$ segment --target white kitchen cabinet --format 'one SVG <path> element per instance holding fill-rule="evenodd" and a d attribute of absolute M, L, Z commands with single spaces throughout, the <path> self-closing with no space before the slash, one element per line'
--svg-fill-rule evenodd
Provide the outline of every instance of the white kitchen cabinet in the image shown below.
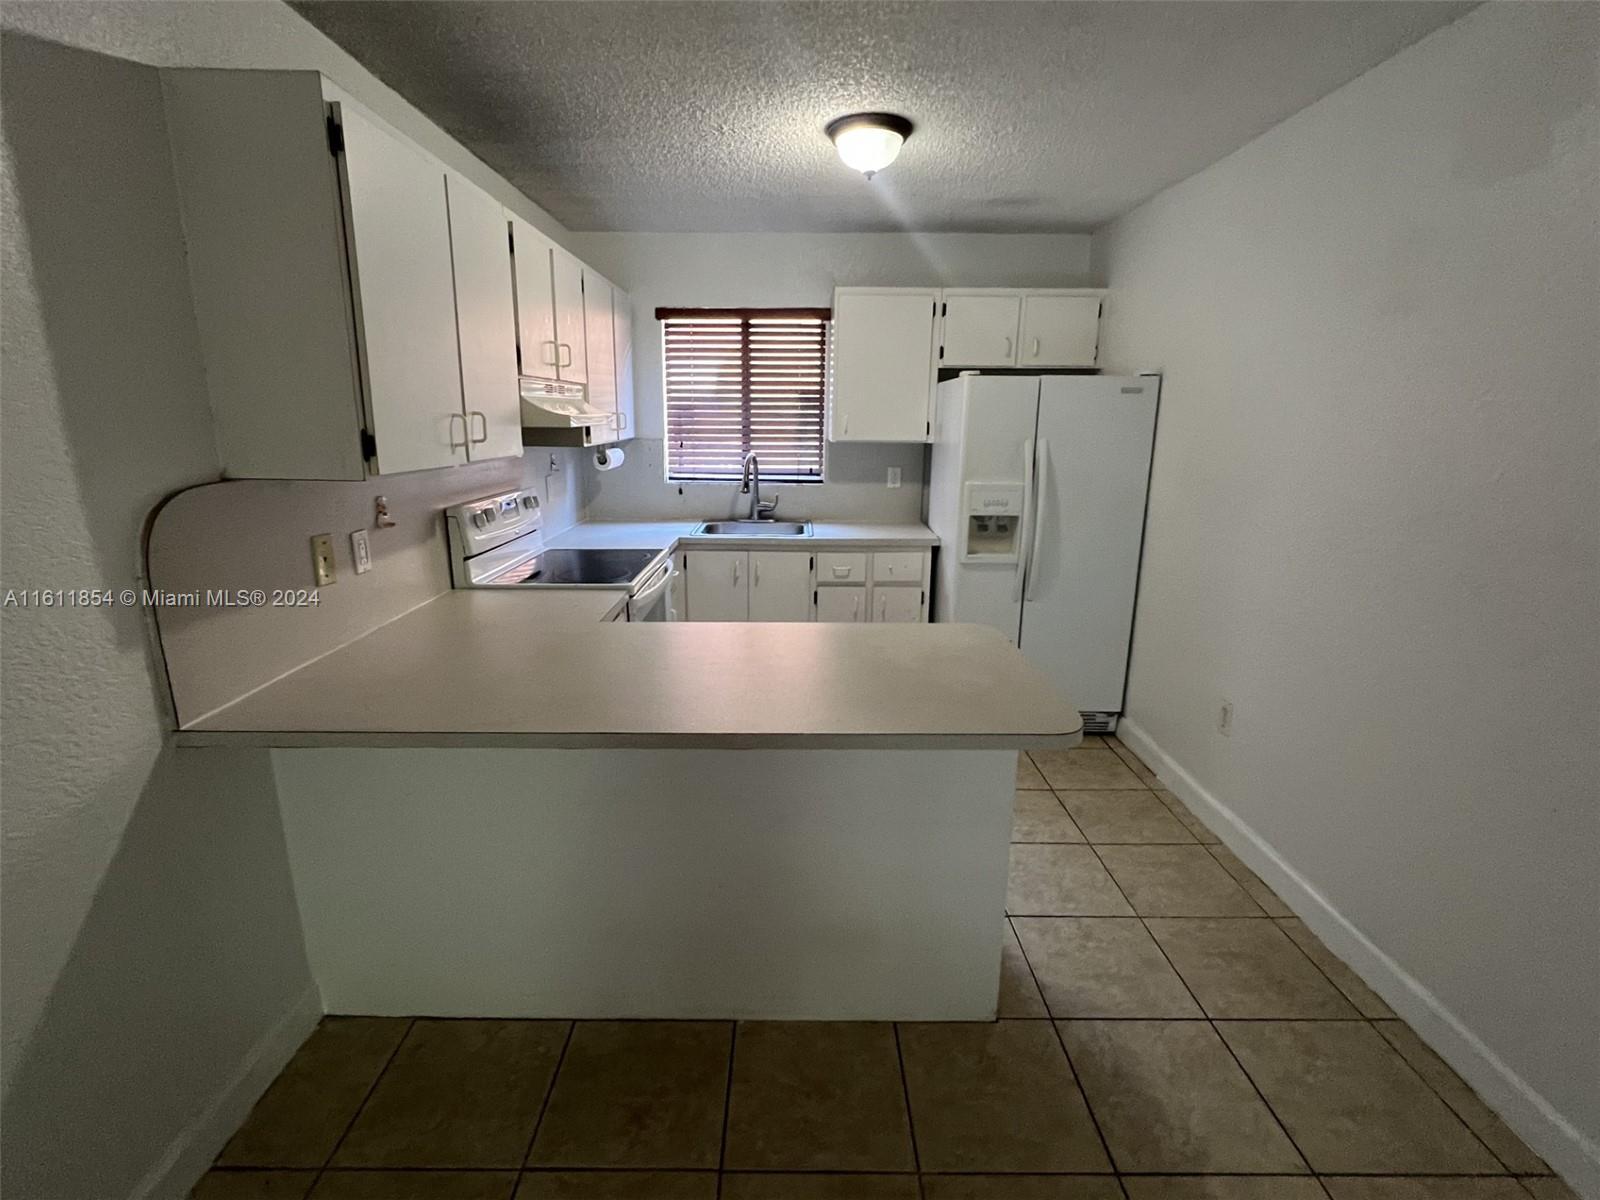
<path fill-rule="evenodd" d="M 519 350 L 519 373 L 527 376 L 555 378 L 561 354 L 557 329 L 556 307 L 552 278 L 552 243 L 522 218 L 510 214 L 509 219 L 515 283 L 515 300 Z"/>
<path fill-rule="evenodd" d="M 871 602 L 872 621 L 879 623 L 918 623 L 924 621 L 924 590 L 916 587 L 874 587 Z"/>
<path fill-rule="evenodd" d="M 940 293 L 936 288 L 837 288 L 834 293 L 832 371 L 828 434 L 831 441 L 920 442 L 928 441 L 935 370 L 935 330 Z"/>
<path fill-rule="evenodd" d="M 1023 367 L 1091 367 L 1096 365 L 1102 300 L 1101 294 L 1034 292 L 1028 294 L 1023 301 L 1022 326 L 1017 365 Z"/>
<path fill-rule="evenodd" d="M 867 620 L 867 588 L 863 586 L 819 586 L 815 592 L 816 620 L 822 622 L 860 623 Z"/>
<path fill-rule="evenodd" d="M 945 289 L 941 303 L 943 350 L 939 366 L 960 368 L 1006 367 L 1015 366 L 1023 297 L 1019 292 Z"/>
<path fill-rule="evenodd" d="M 609 281 L 585 267 L 583 274 L 584 343 L 586 351 L 588 398 L 590 407 L 615 416 L 617 403 L 613 300 L 613 289 Z M 605 440 L 615 440 L 613 431 Z"/>
<path fill-rule="evenodd" d="M 749 620 L 765 622 L 803 622 L 812 620 L 812 555 L 792 550 L 750 551 L 748 555 L 751 587 L 749 594 Z"/>
<path fill-rule="evenodd" d="M 227 477 L 349 479 L 443 466 L 519 451 L 511 442 L 512 401 L 501 386 L 516 353 L 503 213 L 498 205 L 313 71 L 163 70 L 160 74 L 201 350 L 223 472 Z M 450 187 L 458 203 L 452 222 Z"/>
<path fill-rule="evenodd" d="M 552 245 L 551 251 L 553 293 L 557 348 L 557 377 L 562 380 L 582 383 L 588 380 L 585 326 L 584 265 L 565 250 Z"/>
<path fill-rule="evenodd" d="M 343 139 L 342 162 L 351 276 L 356 290 L 358 346 L 366 385 L 366 400 L 381 473 L 402 472 L 467 462 L 468 428 L 463 403 L 444 171 L 438 163 L 349 105 L 335 104 Z"/>
<path fill-rule="evenodd" d="M 632 328 L 632 299 L 626 292 L 612 288 L 617 430 L 618 439 L 628 439 L 635 436 L 634 364 Z"/>
<path fill-rule="evenodd" d="M 469 435 L 468 456 L 474 461 L 499 457 L 520 457 L 523 451 L 517 381 L 514 296 L 511 259 L 507 252 L 505 211 L 502 205 L 463 177 L 451 173 L 446 176 L 450 238 L 454 275 L 457 340 L 460 352 L 461 385 Z"/>
<path fill-rule="evenodd" d="M 744 621 L 748 619 L 750 584 L 746 551 L 690 550 L 684 553 L 684 580 L 688 621 Z"/>

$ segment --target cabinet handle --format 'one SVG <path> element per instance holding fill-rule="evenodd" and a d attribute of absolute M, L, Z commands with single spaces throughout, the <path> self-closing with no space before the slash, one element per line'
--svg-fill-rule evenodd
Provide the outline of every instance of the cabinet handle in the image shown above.
<path fill-rule="evenodd" d="M 739 583 L 741 575 L 741 558 L 735 557 L 732 564 L 733 582 L 735 586 Z"/>
<path fill-rule="evenodd" d="M 836 565 L 832 567 L 833 577 L 839 579 L 848 579 L 852 573 L 852 567 Z"/>
<path fill-rule="evenodd" d="M 458 449 L 467 449 L 470 443 L 469 429 L 466 416 L 459 412 L 449 414 L 449 444 L 452 451 Z M 462 423 L 462 439 L 459 443 L 455 439 L 455 423 L 458 419 Z"/>
<path fill-rule="evenodd" d="M 753 576 L 753 585 L 759 587 L 760 582 L 760 559 L 755 559 L 752 564 Z"/>
<path fill-rule="evenodd" d="M 481 431 L 481 436 L 471 438 L 471 444 L 481 444 L 487 442 L 488 438 L 488 428 L 486 416 L 481 410 L 471 410 L 469 416 L 477 419 L 480 424 Z"/>
<path fill-rule="evenodd" d="M 859 594 L 852 597 L 852 622 L 858 621 L 860 616 L 861 601 L 862 597 Z"/>
<path fill-rule="evenodd" d="M 1031 357 L 1038 358 L 1040 351 L 1040 339 L 1036 337 L 1032 340 L 1032 344 Z"/>
<path fill-rule="evenodd" d="M 841 432 L 844 434 L 848 434 L 849 424 L 849 414 L 844 414 L 843 419 L 842 428 Z"/>
<path fill-rule="evenodd" d="M 542 347 L 550 347 L 550 352 L 549 356 L 543 360 L 549 365 L 559 365 L 559 343 L 552 339 L 540 343 Z"/>
<path fill-rule="evenodd" d="M 558 355 L 556 364 L 558 368 L 571 366 L 573 361 L 571 345 L 567 343 L 562 342 L 557 343 Z M 566 350 L 567 358 L 563 361 L 560 357 L 560 350 Z"/>
<path fill-rule="evenodd" d="M 887 593 L 879 596 L 879 604 L 878 619 L 881 624 L 886 619 L 887 602 Z"/>
<path fill-rule="evenodd" d="M 619 432 L 624 431 L 628 428 L 629 422 L 628 414 L 624 412 L 618 412 Z"/>
<path fill-rule="evenodd" d="M 1005 339 L 1005 348 L 1003 357 L 1010 359 L 1013 355 L 1013 339 L 1008 336 Z"/>

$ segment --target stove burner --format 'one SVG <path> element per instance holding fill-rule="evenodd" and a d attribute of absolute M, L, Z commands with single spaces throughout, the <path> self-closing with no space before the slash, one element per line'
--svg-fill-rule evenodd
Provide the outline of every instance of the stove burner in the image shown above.
<path fill-rule="evenodd" d="M 497 582 L 508 584 L 514 583 L 597 586 L 630 584 L 657 556 L 660 551 L 627 549 L 568 549 L 545 551 L 514 572 L 500 578 Z"/>

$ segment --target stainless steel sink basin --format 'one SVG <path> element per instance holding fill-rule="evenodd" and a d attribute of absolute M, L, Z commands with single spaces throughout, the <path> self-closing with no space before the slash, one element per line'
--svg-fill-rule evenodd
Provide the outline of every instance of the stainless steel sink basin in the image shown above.
<path fill-rule="evenodd" d="M 812 530 L 810 522 L 801 522 L 766 520 L 720 520 L 704 522 L 695 532 L 700 535 L 739 537 L 810 537 Z"/>

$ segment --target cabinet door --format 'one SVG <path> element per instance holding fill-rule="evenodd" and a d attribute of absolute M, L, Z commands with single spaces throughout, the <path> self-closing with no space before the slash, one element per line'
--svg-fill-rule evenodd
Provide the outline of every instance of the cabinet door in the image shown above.
<path fill-rule="evenodd" d="M 1024 301 L 1023 328 L 1018 365 L 1047 367 L 1094 366 L 1096 361 L 1101 300 L 1098 296 L 1068 296 L 1045 294 L 1029 294 Z"/>
<path fill-rule="evenodd" d="M 881 587 L 874 589 L 872 604 L 872 621 L 883 623 L 919 623 L 923 621 L 922 589 L 906 587 Z"/>
<path fill-rule="evenodd" d="M 613 322 L 613 288 L 608 281 L 587 268 L 584 272 L 583 296 L 588 395 L 590 407 L 609 413 L 616 412 L 616 393 Z M 616 430 L 612 429 L 603 440 L 612 440 Z"/>
<path fill-rule="evenodd" d="M 833 314 L 833 374 L 829 436 L 832 441 L 923 442 L 928 440 L 934 369 L 934 332 L 938 293 L 935 289 L 870 289 L 840 288 L 835 291 Z"/>
<path fill-rule="evenodd" d="M 866 588 L 854 586 L 820 587 L 816 590 L 816 621 L 821 622 L 862 622 L 866 620 Z"/>
<path fill-rule="evenodd" d="M 618 436 L 625 439 L 635 436 L 634 422 L 635 418 L 631 297 L 621 290 L 613 289 L 613 316 L 616 405 L 618 417 Z"/>
<path fill-rule="evenodd" d="M 748 555 L 751 578 L 749 617 L 751 621 L 776 622 L 803 622 L 812 620 L 811 603 L 813 587 L 810 555 L 796 551 L 749 551 Z"/>
<path fill-rule="evenodd" d="M 368 426 L 377 441 L 376 470 L 389 474 L 466 462 L 466 419 L 463 415 L 444 168 L 386 131 L 348 105 L 340 105 L 348 246 L 357 315 L 359 351 L 362 358 Z"/>
<path fill-rule="evenodd" d="M 1022 302 L 1021 295 L 999 295 L 946 290 L 942 301 L 943 325 L 943 354 L 939 365 L 947 367 L 1011 367 L 1017 363 L 1017 340 Z"/>
<path fill-rule="evenodd" d="M 749 616 L 749 584 L 747 554 L 742 551 L 688 551 L 684 554 L 687 607 L 687 619 L 693 621 L 746 621 Z"/>
<path fill-rule="evenodd" d="M 520 369 L 522 375 L 549 377 L 555 375 L 558 356 L 558 339 L 555 304 L 552 287 L 552 257 L 553 244 L 524 220 L 512 214 L 510 224 L 515 280 L 515 289 Z"/>
<path fill-rule="evenodd" d="M 581 383 L 587 381 L 583 268 L 580 262 L 561 248 L 551 246 L 553 294 L 555 311 L 558 378 Z"/>
<path fill-rule="evenodd" d="M 453 174 L 446 177 L 463 403 L 469 426 L 469 457 L 474 460 L 522 456 L 520 409 L 517 386 L 516 319 L 511 259 L 507 249 L 506 216 L 503 206 L 467 180 Z"/>

